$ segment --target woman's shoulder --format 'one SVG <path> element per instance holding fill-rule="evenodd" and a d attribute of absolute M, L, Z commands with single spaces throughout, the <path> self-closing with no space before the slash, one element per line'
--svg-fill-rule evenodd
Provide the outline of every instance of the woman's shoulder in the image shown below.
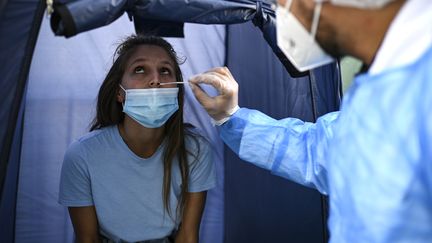
<path fill-rule="evenodd" d="M 110 127 L 105 127 L 100 129 L 94 130 L 87 133 L 75 140 L 70 144 L 67 150 L 67 152 L 81 153 L 85 151 L 87 149 L 93 149 L 99 145 L 102 144 L 101 141 L 106 140 L 114 128 L 114 126 L 108 126 Z"/>

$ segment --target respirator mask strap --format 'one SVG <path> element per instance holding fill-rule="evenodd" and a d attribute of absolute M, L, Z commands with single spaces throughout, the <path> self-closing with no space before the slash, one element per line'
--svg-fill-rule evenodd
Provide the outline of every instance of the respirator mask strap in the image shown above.
<path fill-rule="evenodd" d="M 321 1 L 317 1 L 315 6 L 314 9 L 314 13 L 311 28 L 311 36 L 314 41 L 315 39 L 318 28 L 320 16 L 321 11 L 322 7 L 322 3 Z"/>

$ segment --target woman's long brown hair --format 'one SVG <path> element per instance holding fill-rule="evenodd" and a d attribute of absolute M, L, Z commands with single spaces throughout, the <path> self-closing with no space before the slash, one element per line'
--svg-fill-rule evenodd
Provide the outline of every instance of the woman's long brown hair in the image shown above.
<path fill-rule="evenodd" d="M 90 131 L 109 126 L 120 124 L 124 119 L 124 114 L 122 111 L 122 106 L 116 99 L 116 95 L 125 69 L 126 63 L 138 46 L 143 45 L 152 45 L 160 47 L 164 49 L 175 64 L 175 69 L 176 81 L 183 81 L 181 70 L 179 66 L 182 62 L 170 44 L 162 38 L 153 36 L 132 35 L 126 38 L 117 48 L 114 57 L 114 62 L 103 82 L 99 90 L 96 111 L 96 116 L 91 125 Z M 199 153 L 199 144 L 195 138 L 196 134 L 191 133 L 185 126 L 183 121 L 184 88 L 181 84 L 179 87 L 178 100 L 179 109 L 173 114 L 165 124 L 164 135 L 168 144 L 165 148 L 163 162 L 164 168 L 164 172 L 162 193 L 164 206 L 169 215 L 172 217 L 172 213 L 169 206 L 171 183 L 172 165 L 175 158 L 177 157 L 182 180 L 180 197 L 177 207 L 176 217 L 183 214 L 185 203 L 185 196 L 187 192 L 189 184 L 189 165 L 187 155 L 190 154 L 194 160 L 191 164 L 194 163 Z M 185 135 L 191 136 L 197 145 L 198 151 L 191 152 L 186 149 L 185 142 Z"/>

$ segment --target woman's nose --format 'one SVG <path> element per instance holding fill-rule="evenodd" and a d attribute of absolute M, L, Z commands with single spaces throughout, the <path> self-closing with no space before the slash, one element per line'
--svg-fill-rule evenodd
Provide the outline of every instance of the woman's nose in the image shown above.
<path fill-rule="evenodd" d="M 156 88 L 160 86 L 160 82 L 159 81 L 154 79 L 155 80 L 151 80 L 149 83 L 150 88 Z"/>
<path fill-rule="evenodd" d="M 150 82 L 148 84 L 150 88 L 156 88 L 160 86 L 160 78 L 157 72 L 152 72 L 150 77 L 148 78 L 150 78 Z"/>

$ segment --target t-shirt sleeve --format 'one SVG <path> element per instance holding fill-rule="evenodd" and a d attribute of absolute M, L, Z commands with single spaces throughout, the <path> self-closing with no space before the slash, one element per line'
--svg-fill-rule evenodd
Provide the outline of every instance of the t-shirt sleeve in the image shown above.
<path fill-rule="evenodd" d="M 195 149 L 194 151 L 199 151 L 199 153 L 196 160 L 194 160 L 192 155 L 192 161 L 194 161 L 190 164 L 189 185 L 189 192 L 199 192 L 208 190 L 216 186 L 216 179 L 215 166 L 213 160 L 213 156 L 212 151 L 210 148 L 209 142 L 202 138 L 198 138 L 198 143 L 199 149 Z"/>
<path fill-rule="evenodd" d="M 82 145 L 78 141 L 71 144 L 71 146 L 67 150 L 65 154 L 61 172 L 59 194 L 59 203 L 65 206 L 72 207 L 89 206 L 93 205 L 93 201 L 92 197 L 90 176 L 87 164 L 85 160 L 85 155 L 82 151 Z"/>

